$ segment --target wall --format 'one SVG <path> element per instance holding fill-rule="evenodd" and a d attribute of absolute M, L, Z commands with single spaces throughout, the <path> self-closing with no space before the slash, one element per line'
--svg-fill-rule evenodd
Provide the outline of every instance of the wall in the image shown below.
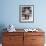
<path fill-rule="evenodd" d="M 0 26 L 2 24 L 6 26 L 10 24 L 12 24 L 17 28 L 27 28 L 31 27 L 29 28 L 34 27 L 39 27 L 40 24 L 40 27 L 46 28 L 46 20 L 45 22 L 46 18 L 46 12 L 45 14 L 46 10 L 46 5 L 45 7 L 46 1 L 41 0 L 43 1 L 39 0 L 29 0 L 31 1 L 25 0 L 26 1 L 22 0 L 1 0 L 1 8 L 0 21 Z M 33 3 L 34 7 L 34 23 L 20 23 L 19 20 L 19 5 L 26 5 L 24 4 L 29 5 L 27 4 L 32 5 Z"/>
<path fill-rule="evenodd" d="M 36 27 L 42 28 L 46 33 L 46 7 L 45 3 L 46 5 L 46 0 L 0 0 L 0 32 L 2 28 L 3 26 L 3 28 L 9 26 L 7 25 L 12 24 L 17 28 L 38 28 Z M 26 5 L 24 4 L 29 5 L 34 5 L 34 23 L 20 23 L 19 20 L 19 5 Z"/>

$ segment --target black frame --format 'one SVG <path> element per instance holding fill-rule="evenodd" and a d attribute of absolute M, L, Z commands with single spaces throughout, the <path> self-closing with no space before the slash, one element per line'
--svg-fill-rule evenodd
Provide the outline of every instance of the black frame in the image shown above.
<path fill-rule="evenodd" d="M 34 20 L 34 5 L 19 5 L 19 21 L 23 23 L 28 23 L 32 22 L 33 24 Z M 31 9 L 32 11 L 31 15 L 32 13 L 32 21 L 21 21 L 22 16 L 21 18 L 22 14 L 22 8 L 24 8 L 25 7 L 29 8 L 29 7 L 33 9 Z"/>

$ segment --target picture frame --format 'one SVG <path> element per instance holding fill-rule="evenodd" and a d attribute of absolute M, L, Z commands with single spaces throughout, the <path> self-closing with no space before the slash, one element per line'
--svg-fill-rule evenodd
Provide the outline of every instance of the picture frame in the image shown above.
<path fill-rule="evenodd" d="M 26 21 L 26 23 L 30 22 L 34 22 L 34 5 L 19 5 L 19 21 L 25 23 Z"/>

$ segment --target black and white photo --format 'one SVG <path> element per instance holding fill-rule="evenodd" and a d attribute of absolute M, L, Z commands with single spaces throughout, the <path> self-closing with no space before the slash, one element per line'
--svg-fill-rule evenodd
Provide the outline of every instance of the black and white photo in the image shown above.
<path fill-rule="evenodd" d="M 34 5 L 20 5 L 19 9 L 20 11 L 19 10 L 20 18 L 20 22 L 33 22 L 34 20 Z"/>

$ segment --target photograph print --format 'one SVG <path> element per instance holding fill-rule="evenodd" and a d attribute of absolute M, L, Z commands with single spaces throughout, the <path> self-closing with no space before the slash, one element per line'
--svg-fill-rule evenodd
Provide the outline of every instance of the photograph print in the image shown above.
<path fill-rule="evenodd" d="M 20 18 L 20 22 L 34 22 L 34 5 L 20 5 L 19 9 L 19 13 L 21 15 L 19 16 Z"/>

